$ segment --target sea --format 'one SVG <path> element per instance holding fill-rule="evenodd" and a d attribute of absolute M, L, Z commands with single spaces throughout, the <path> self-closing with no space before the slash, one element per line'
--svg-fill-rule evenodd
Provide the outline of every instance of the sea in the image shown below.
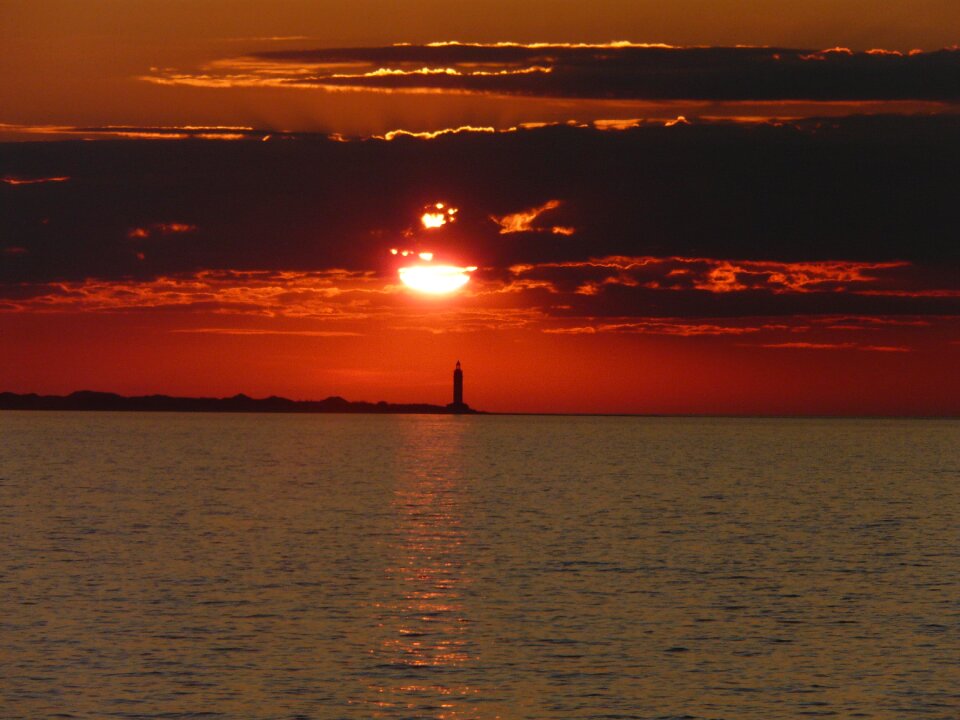
<path fill-rule="evenodd" d="M 851 718 L 956 720 L 960 715 L 960 420 L 119 413 L 0 412 L 0 718 L 199 718 L 262 719 L 471 718 L 742 719 Z"/>

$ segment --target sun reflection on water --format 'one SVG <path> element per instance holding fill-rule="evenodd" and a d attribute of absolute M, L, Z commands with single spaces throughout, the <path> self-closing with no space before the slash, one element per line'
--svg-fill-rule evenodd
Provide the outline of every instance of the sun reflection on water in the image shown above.
<path fill-rule="evenodd" d="M 423 418 L 430 428 L 419 428 L 420 423 L 406 423 L 403 428 L 411 434 L 398 464 L 400 470 L 390 506 L 395 518 L 396 528 L 386 547 L 389 557 L 385 571 L 392 594 L 374 603 L 378 611 L 378 644 L 370 650 L 376 681 L 370 684 L 372 712 L 375 717 L 411 716 L 451 720 L 485 717 L 472 703 L 480 699 L 480 689 L 465 681 L 464 671 L 477 659 L 464 597 L 471 582 L 463 516 L 466 502 L 461 447 L 466 426 L 461 418 Z"/>

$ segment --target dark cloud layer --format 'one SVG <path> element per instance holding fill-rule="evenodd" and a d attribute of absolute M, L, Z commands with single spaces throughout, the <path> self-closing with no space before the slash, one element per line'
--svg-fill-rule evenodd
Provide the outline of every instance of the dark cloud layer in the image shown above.
<path fill-rule="evenodd" d="M 71 285 L 52 291 L 50 283 L 119 280 L 139 282 L 209 270 L 265 271 L 282 284 L 282 272 L 346 271 L 392 279 L 395 268 L 389 248 L 410 246 L 478 266 L 476 286 L 506 295 L 513 290 L 560 316 L 698 316 L 809 313 L 960 313 L 960 255 L 956 243 L 960 120 L 948 117 L 878 118 L 776 125 L 711 124 L 639 127 L 618 132 L 560 126 L 500 133 L 458 133 L 427 140 L 403 137 L 343 143 L 320 138 L 288 138 L 269 142 L 123 141 L 6 144 L 0 147 L 0 177 L 70 177 L 69 182 L 0 185 L 0 295 L 12 300 L 38 294 L 77 292 Z M 415 230 L 421 209 L 439 200 L 459 207 L 457 222 L 436 232 Z M 504 217 L 540 210 L 525 230 L 503 233 Z"/>
<path fill-rule="evenodd" d="M 856 53 L 844 48 L 821 50 L 757 47 L 677 47 L 614 45 L 480 45 L 443 43 L 439 44 L 262 52 L 238 59 L 217 61 L 197 72 L 164 71 L 145 78 L 157 82 L 219 87 L 247 85 L 486 92 L 535 96 L 643 100 L 692 99 L 715 100 L 920 100 L 957 101 L 960 97 L 960 52 L 952 49 L 933 52 L 902 53 L 877 50 Z"/>

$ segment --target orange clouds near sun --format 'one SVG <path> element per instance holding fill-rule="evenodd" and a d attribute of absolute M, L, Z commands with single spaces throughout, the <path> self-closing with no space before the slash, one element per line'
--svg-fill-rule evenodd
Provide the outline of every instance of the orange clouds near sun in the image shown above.
<path fill-rule="evenodd" d="M 541 205 L 529 209 L 499 217 L 491 216 L 492 220 L 500 226 L 500 234 L 549 231 L 554 234 L 569 236 L 575 234 L 575 228 L 568 226 L 552 226 L 545 228 L 534 225 L 535 221 L 543 214 L 561 206 L 561 201 L 554 199 L 546 202 Z"/>

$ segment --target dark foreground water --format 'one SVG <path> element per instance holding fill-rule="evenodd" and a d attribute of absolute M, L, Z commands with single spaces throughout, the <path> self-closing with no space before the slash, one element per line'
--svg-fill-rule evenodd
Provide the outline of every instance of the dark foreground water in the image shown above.
<path fill-rule="evenodd" d="M 0 412 L 0 718 L 764 718 L 960 718 L 960 422 L 946 421 L 210 415 Z"/>

